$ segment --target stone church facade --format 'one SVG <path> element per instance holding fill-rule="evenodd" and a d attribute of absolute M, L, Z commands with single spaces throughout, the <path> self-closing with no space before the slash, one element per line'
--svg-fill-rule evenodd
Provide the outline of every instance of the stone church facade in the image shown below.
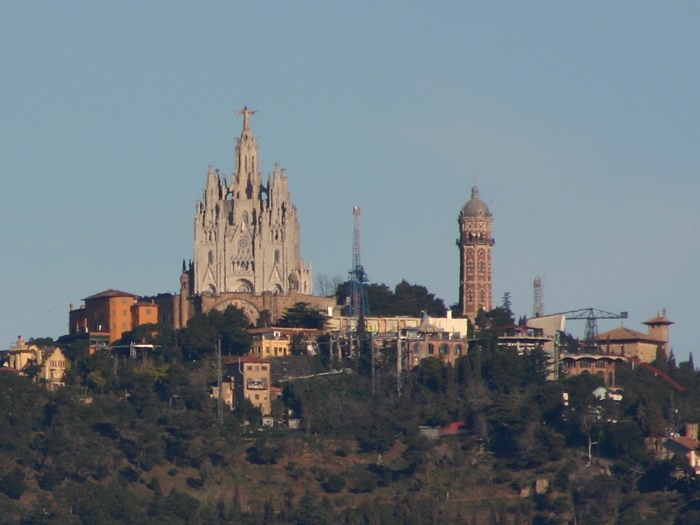
<path fill-rule="evenodd" d="M 237 113 L 243 117 L 243 128 L 235 149 L 235 167 L 229 184 L 215 168 L 210 166 L 202 199 L 197 202 L 194 220 L 194 260 L 188 266 L 184 265 L 180 281 L 180 294 L 173 298 L 171 324 L 176 328 L 184 327 L 195 313 L 206 313 L 215 309 L 224 311 L 230 304 L 242 310 L 253 324 L 263 310 L 267 310 L 273 320 L 279 319 L 295 303 L 304 302 L 323 311 L 334 304 L 334 299 L 313 296 L 313 275 L 311 262 L 303 260 L 300 253 L 300 227 L 296 208 L 291 199 L 285 170 L 276 165 L 273 172 L 264 183 L 259 168 L 259 153 L 258 144 L 250 125 L 250 117 L 256 112 L 245 107 Z"/>
<path fill-rule="evenodd" d="M 257 140 L 250 127 L 250 116 L 255 112 L 245 108 L 238 113 L 243 115 L 243 128 L 235 149 L 236 166 L 229 185 L 214 167 L 209 168 L 203 199 L 197 202 L 194 225 L 194 293 L 218 295 L 230 292 L 239 292 L 257 295 L 266 292 L 278 295 L 286 295 L 293 292 L 311 295 L 313 283 L 311 263 L 301 259 L 300 252 L 299 224 L 296 207 L 292 204 L 285 171 L 277 166 L 264 185 L 258 166 L 259 156 Z"/>

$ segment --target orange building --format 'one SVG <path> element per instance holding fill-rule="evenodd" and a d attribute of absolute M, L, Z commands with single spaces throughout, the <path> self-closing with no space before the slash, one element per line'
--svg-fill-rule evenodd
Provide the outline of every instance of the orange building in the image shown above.
<path fill-rule="evenodd" d="M 158 322 L 158 305 L 151 303 L 144 303 L 138 302 L 138 296 L 117 290 L 110 289 L 83 299 L 84 305 L 77 309 L 70 308 L 69 317 L 69 335 L 90 334 L 100 334 L 107 335 L 110 344 L 120 339 L 123 333 L 143 324 Z"/>
<path fill-rule="evenodd" d="M 158 318 L 159 310 L 158 306 L 152 302 L 140 302 L 135 303 L 131 308 L 132 316 L 132 327 L 141 326 L 147 324 L 157 324 L 159 320 Z"/>

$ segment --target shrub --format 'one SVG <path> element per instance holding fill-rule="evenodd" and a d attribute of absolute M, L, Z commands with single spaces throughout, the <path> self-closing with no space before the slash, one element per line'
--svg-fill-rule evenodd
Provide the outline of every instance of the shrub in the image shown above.
<path fill-rule="evenodd" d="M 322 482 L 322 486 L 325 491 L 329 493 L 337 493 L 343 490 L 345 486 L 345 478 L 338 474 L 331 474 L 323 484 Z"/>

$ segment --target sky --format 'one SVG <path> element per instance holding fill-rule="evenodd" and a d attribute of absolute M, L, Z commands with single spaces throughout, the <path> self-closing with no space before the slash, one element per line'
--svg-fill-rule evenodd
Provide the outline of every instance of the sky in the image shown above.
<path fill-rule="evenodd" d="M 629 311 L 625 326 L 646 332 L 643 322 L 664 308 L 672 321 L 671 345 L 679 362 L 695 350 L 695 329 L 700 291 L 700 176 L 699 30 L 700 2 L 447 1 L 435 3 L 408 1 L 183 2 L 157 1 L 5 2 L 0 9 L 0 69 L 0 244 L 3 256 L 0 346 L 6 348 L 18 337 L 57 337 L 67 332 L 69 305 L 110 287 L 143 296 L 178 291 L 182 260 L 192 258 L 195 202 L 201 197 L 210 163 L 230 179 L 235 143 L 243 124 L 236 112 L 245 105 L 257 111 L 250 123 L 259 143 L 261 172 L 269 174 L 277 161 L 287 171 L 290 189 L 300 217 L 303 257 L 312 259 L 315 274 L 345 278 L 352 263 L 353 206 L 361 207 L 361 258 L 371 282 L 394 286 L 402 280 L 425 286 L 449 305 L 457 302 L 459 277 L 458 215 L 475 183 L 492 212 L 494 303 L 509 292 L 516 317 L 533 313 L 533 277 L 543 277 L 545 314 L 593 307 L 610 312 Z M 570 321 L 566 330 L 582 336 L 584 321 Z M 621 320 L 599 322 L 600 332 L 617 327 Z"/>

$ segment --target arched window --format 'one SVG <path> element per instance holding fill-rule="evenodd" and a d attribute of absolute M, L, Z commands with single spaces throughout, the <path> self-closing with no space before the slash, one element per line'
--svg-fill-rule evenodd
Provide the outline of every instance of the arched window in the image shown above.
<path fill-rule="evenodd" d="M 470 274 L 474 272 L 474 265 L 472 260 L 468 260 L 466 264 L 466 272 Z"/>
<path fill-rule="evenodd" d="M 484 290 L 480 290 L 479 295 L 479 299 L 482 304 L 485 302 L 485 294 Z"/>
<path fill-rule="evenodd" d="M 471 303 L 472 301 L 473 303 L 473 292 L 470 288 L 467 292 L 467 302 Z"/>
<path fill-rule="evenodd" d="M 435 352 L 434 345 L 431 343 L 429 343 L 428 346 L 428 354 L 433 355 Z"/>
<path fill-rule="evenodd" d="M 449 355 L 450 351 L 449 345 L 446 343 L 442 343 L 440 346 L 440 353 L 443 355 Z"/>
<path fill-rule="evenodd" d="M 274 255 L 274 262 L 275 264 L 279 264 L 280 260 L 280 254 L 279 250 L 275 250 Z"/>
<path fill-rule="evenodd" d="M 214 263 L 214 256 L 212 251 L 210 250 L 208 253 L 208 264 L 211 265 Z"/>

